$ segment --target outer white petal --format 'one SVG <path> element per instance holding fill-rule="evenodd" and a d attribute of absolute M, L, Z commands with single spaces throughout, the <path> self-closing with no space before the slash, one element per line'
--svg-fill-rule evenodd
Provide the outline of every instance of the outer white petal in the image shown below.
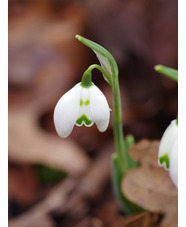
<path fill-rule="evenodd" d="M 170 175 L 172 180 L 176 186 L 177 188 L 178 186 L 178 140 L 176 140 L 173 147 L 172 148 L 172 152 L 170 158 Z"/>
<path fill-rule="evenodd" d="M 76 85 L 61 97 L 56 105 L 54 112 L 54 122 L 56 130 L 59 136 L 63 137 L 64 138 L 68 136 L 71 132 L 77 119 L 79 111 L 80 105 L 80 93 L 81 87 L 79 83 Z"/>
<path fill-rule="evenodd" d="M 90 90 L 90 109 L 92 116 L 93 121 L 95 122 L 99 131 L 104 132 L 107 128 L 109 123 L 110 117 L 110 109 L 107 101 L 105 97 L 98 87 L 94 85 L 89 88 Z"/>
<path fill-rule="evenodd" d="M 169 161 L 170 159 L 170 157 L 174 144 L 178 137 L 178 127 L 176 123 L 176 120 L 173 120 L 164 133 L 160 143 L 159 150 L 158 158 L 159 164 L 159 165 L 163 165 L 165 167 L 166 167 L 164 162 L 161 164 L 160 161 L 161 158 L 166 155 L 169 157 Z"/>

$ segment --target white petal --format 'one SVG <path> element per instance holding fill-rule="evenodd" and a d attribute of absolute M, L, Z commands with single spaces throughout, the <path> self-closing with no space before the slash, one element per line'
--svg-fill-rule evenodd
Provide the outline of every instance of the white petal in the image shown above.
<path fill-rule="evenodd" d="M 59 136 L 63 137 L 64 138 L 68 136 L 71 132 L 78 117 L 79 110 L 80 106 L 80 93 L 81 87 L 79 83 L 76 85 L 61 97 L 56 105 L 54 112 L 54 122 L 56 130 Z"/>
<path fill-rule="evenodd" d="M 107 58 L 97 52 L 93 50 L 94 51 L 96 55 L 99 60 L 102 67 L 110 76 L 112 76 L 112 72 L 110 64 Z"/>
<path fill-rule="evenodd" d="M 170 176 L 173 182 L 176 186 L 177 188 L 178 186 L 178 140 L 176 140 L 173 147 L 172 148 L 172 153 L 170 157 Z"/>
<path fill-rule="evenodd" d="M 167 164 L 165 162 L 161 163 L 163 161 L 159 161 L 162 159 L 167 156 L 168 158 L 167 163 L 169 159 L 170 161 L 170 157 L 172 150 L 172 148 L 174 144 L 178 137 L 178 127 L 176 123 L 176 120 L 173 120 L 164 133 L 160 143 L 159 150 L 158 158 L 159 164 L 160 165 L 165 166 L 163 167 L 168 168 L 164 165 Z"/>
<path fill-rule="evenodd" d="M 107 128 L 109 123 L 110 117 L 110 109 L 107 101 L 105 97 L 98 87 L 94 85 L 89 88 L 90 90 L 90 109 L 92 116 L 93 121 L 95 122 L 99 131 L 104 132 Z"/>

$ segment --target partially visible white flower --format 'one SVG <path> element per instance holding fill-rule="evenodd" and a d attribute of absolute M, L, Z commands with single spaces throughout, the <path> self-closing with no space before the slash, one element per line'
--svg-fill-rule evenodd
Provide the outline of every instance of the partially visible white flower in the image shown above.
<path fill-rule="evenodd" d="M 159 165 L 164 166 L 164 168 L 170 171 L 170 174 L 171 178 L 176 186 L 178 187 L 178 129 L 177 120 L 173 120 L 164 133 L 160 143 L 158 158 Z"/>
<path fill-rule="evenodd" d="M 99 131 L 104 132 L 107 128 L 109 123 L 110 115 L 110 111 L 108 103 L 105 97 L 98 87 L 93 84 L 87 88 L 81 86 L 81 83 L 78 83 L 71 89 L 61 97 L 56 105 L 54 112 L 54 122 L 56 130 L 59 136 L 64 138 L 68 136 L 72 132 L 74 125 L 80 126 L 84 125 L 90 128 L 95 122 Z"/>
<path fill-rule="evenodd" d="M 178 140 L 176 140 L 172 149 L 172 152 L 170 160 L 170 175 L 172 180 L 177 187 L 178 187 Z"/>

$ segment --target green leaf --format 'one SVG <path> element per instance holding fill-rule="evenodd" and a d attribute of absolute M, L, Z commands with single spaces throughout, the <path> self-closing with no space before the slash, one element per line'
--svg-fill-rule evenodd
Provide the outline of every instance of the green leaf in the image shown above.
<path fill-rule="evenodd" d="M 110 53 L 110 52 L 105 49 L 105 48 L 98 44 L 83 37 L 79 35 L 76 35 L 76 38 L 85 45 L 92 49 L 95 53 L 103 69 L 107 72 L 109 76 L 118 76 L 118 67 L 116 62 L 114 58 Z"/>
<path fill-rule="evenodd" d="M 131 146 L 135 144 L 135 140 L 133 135 L 130 134 L 126 136 L 125 139 L 125 148 L 128 152 L 128 150 Z"/>
<path fill-rule="evenodd" d="M 161 65 L 156 65 L 154 68 L 156 71 L 168 77 L 177 82 L 178 82 L 178 70 L 168 67 Z"/>
<path fill-rule="evenodd" d="M 117 154 L 113 154 L 112 157 L 112 184 L 114 193 L 119 202 L 121 207 L 125 213 L 130 214 L 134 214 L 142 212 L 144 212 L 144 209 L 135 204 L 131 202 L 125 197 L 121 191 L 121 185 L 122 179 L 124 175 L 121 171 L 119 167 L 118 160 L 118 156 Z"/>
<path fill-rule="evenodd" d="M 125 138 L 125 149 L 128 154 L 128 152 L 129 148 L 133 145 L 135 144 L 135 140 L 133 135 L 127 135 Z M 138 163 L 130 157 L 130 154 L 128 159 L 129 167 L 130 168 L 136 168 L 138 165 Z"/>
<path fill-rule="evenodd" d="M 36 165 L 36 169 L 40 182 L 45 185 L 47 184 L 51 184 L 56 183 L 65 178 L 67 175 L 66 173 L 60 170 L 56 169 L 54 169 L 50 167 L 43 165 Z"/>
<path fill-rule="evenodd" d="M 123 194 L 121 190 L 121 186 L 122 180 L 124 176 L 127 171 L 123 171 L 120 166 L 121 162 L 119 161 L 119 157 L 116 153 L 112 155 L 112 178 L 113 190 L 115 195 L 118 200 L 120 205 L 124 212 L 125 212 L 128 214 L 134 214 L 142 212 L 144 212 L 144 209 L 133 203 L 128 200 Z M 135 142 L 135 140 L 133 136 L 134 135 L 127 135 L 125 138 L 125 149 L 127 153 L 129 149 Z M 129 169 L 134 168 L 136 168 L 138 165 L 139 164 L 135 161 L 129 156 L 128 159 Z"/>

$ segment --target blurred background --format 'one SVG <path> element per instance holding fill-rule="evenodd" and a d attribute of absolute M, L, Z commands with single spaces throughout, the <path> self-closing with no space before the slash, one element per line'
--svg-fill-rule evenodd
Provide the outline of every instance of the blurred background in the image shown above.
<path fill-rule="evenodd" d="M 80 127 L 75 127 L 71 135 L 66 139 L 59 138 L 55 130 L 53 122 L 53 110 L 59 98 L 77 83 L 88 66 L 98 62 L 94 53 L 75 39 L 77 33 L 105 47 L 114 57 L 118 65 L 123 114 L 124 134 L 133 134 L 137 142 L 145 138 L 155 140 L 160 139 L 165 129 L 177 115 L 177 83 L 155 72 L 153 67 L 157 64 L 162 64 L 177 69 L 178 65 L 178 3 L 174 0 L 158 0 L 152 1 L 140 0 L 78 0 L 9 0 L 9 226 L 46 226 L 83 226 L 117 226 L 121 217 L 119 207 L 112 193 L 110 182 L 110 157 L 114 151 L 112 114 L 108 130 L 104 133 L 100 133 L 94 124 L 92 128 Z M 94 70 L 93 75 L 93 82 L 100 88 L 107 98 L 111 109 L 113 105 L 111 89 L 98 71 Z"/>

